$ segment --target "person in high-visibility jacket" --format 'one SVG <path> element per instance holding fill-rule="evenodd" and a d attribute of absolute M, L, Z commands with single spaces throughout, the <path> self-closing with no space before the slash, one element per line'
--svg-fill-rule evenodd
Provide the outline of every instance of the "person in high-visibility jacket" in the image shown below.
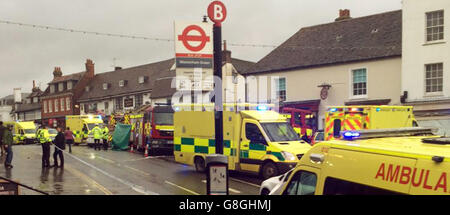
<path fill-rule="evenodd" d="M 99 124 L 95 124 L 97 125 L 89 132 L 93 134 L 94 138 L 94 148 L 96 151 L 98 147 L 98 150 L 101 150 L 100 139 L 102 139 L 103 133 L 102 129 L 99 126 Z"/>
<path fill-rule="evenodd" d="M 103 146 L 104 150 L 108 150 L 108 142 L 109 134 L 109 130 L 107 125 L 104 125 L 102 130 L 103 132 Z"/>
<path fill-rule="evenodd" d="M 43 168 L 47 168 L 51 167 L 50 164 L 50 149 L 51 141 L 50 135 L 46 126 L 43 126 L 43 128 L 39 130 L 38 135 L 39 142 L 41 143 L 42 147 L 42 166 Z"/>

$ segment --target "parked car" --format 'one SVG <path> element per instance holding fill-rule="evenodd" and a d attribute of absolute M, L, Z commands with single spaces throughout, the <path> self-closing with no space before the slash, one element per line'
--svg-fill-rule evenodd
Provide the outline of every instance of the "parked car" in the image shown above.
<path fill-rule="evenodd" d="M 292 169 L 287 172 L 286 173 L 279 176 L 273 177 L 266 180 L 261 184 L 260 193 L 260 195 L 281 195 L 281 191 L 284 185 L 288 179 L 293 169 Z"/>

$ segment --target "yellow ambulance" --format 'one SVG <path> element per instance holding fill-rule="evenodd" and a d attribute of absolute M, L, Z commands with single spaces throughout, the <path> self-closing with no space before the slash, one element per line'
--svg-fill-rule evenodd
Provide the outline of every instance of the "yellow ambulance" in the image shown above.
<path fill-rule="evenodd" d="M 103 120 L 101 116 L 99 115 L 73 115 L 71 116 L 66 116 L 66 126 L 67 128 L 68 126 L 75 136 L 74 143 L 77 144 L 83 143 L 92 144 L 94 143 L 93 136 L 89 134 L 92 129 L 97 125 L 95 124 L 103 125 Z"/>
<path fill-rule="evenodd" d="M 450 138 L 434 136 L 432 129 L 417 128 L 402 128 L 398 129 L 347 131 L 341 133 L 345 139 L 327 141 L 319 143 L 303 156 L 284 186 L 280 194 L 287 195 L 390 195 L 403 194 L 426 195 L 432 194 L 445 195 L 450 194 L 450 146 Z"/>
<path fill-rule="evenodd" d="M 6 122 L 5 121 L 4 126 L 12 125 L 13 127 L 13 132 L 12 130 L 13 136 L 13 143 L 16 144 L 31 144 L 36 143 L 37 139 L 36 138 L 36 126 L 33 121 L 22 122 L 18 121 L 13 121 L 11 122 Z"/>
<path fill-rule="evenodd" d="M 413 106 L 333 106 L 328 108 L 325 118 L 325 125 L 324 130 L 325 140 L 339 139 L 341 131 L 372 129 L 385 129 L 390 128 L 413 127 L 417 127 L 417 123 L 413 114 Z"/>
<path fill-rule="evenodd" d="M 274 111 L 270 110 L 268 106 L 259 106 L 248 104 L 238 104 L 228 105 L 224 105 L 223 118 L 224 155 L 228 156 L 229 170 L 233 170 L 260 174 L 264 178 L 269 178 L 278 175 L 287 171 L 294 167 L 302 156 L 312 147 L 301 139 L 282 115 Z M 174 155 L 177 162 L 195 166 L 197 171 L 204 171 L 205 167 L 205 156 L 209 154 L 215 154 L 214 106 L 212 105 L 194 105 L 176 106 L 174 116 Z"/>

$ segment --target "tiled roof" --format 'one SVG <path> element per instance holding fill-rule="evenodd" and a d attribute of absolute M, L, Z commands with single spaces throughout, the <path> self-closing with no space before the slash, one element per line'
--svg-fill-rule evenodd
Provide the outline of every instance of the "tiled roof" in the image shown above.
<path fill-rule="evenodd" d="M 78 81 L 82 79 L 82 78 L 86 72 L 79 72 L 81 73 L 76 73 L 68 75 L 65 75 L 60 77 L 56 77 L 48 84 L 54 84 L 67 81 L 72 80 Z"/>
<path fill-rule="evenodd" d="M 84 92 L 79 100 L 82 101 L 94 100 L 104 98 L 136 93 L 145 91 L 149 91 L 153 88 L 156 77 L 160 77 L 159 73 L 163 73 L 168 72 L 175 62 L 174 59 L 169 59 L 164 61 L 153 63 L 135 67 L 122 69 L 120 70 L 103 73 L 95 75 L 95 76 L 88 86 L 90 87 L 89 92 Z M 146 77 L 145 83 L 139 84 L 138 80 L 140 76 Z M 127 81 L 126 85 L 123 87 L 118 86 L 121 80 Z M 104 83 L 110 84 L 107 90 L 102 89 Z"/>
<path fill-rule="evenodd" d="M 24 112 L 36 110 L 40 110 L 41 108 L 41 104 L 39 103 L 35 103 L 31 104 L 22 104 L 18 105 L 17 110 L 16 108 L 15 112 Z"/>
<path fill-rule="evenodd" d="M 255 65 L 243 73 L 247 75 L 249 74 L 298 69 L 319 66 L 368 60 L 390 57 L 397 57 L 401 56 L 402 50 L 402 11 L 400 10 L 357 18 L 353 18 L 326 24 L 303 28 L 281 45 L 262 59 Z"/>

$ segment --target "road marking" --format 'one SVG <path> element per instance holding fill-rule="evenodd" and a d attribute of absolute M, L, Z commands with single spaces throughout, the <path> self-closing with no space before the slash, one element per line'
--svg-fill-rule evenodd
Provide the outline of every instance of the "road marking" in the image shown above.
<path fill-rule="evenodd" d="M 260 185 L 255 184 L 251 183 L 241 180 L 233 178 L 230 177 L 231 180 L 246 184 L 252 186 L 259 188 L 260 188 Z"/>
<path fill-rule="evenodd" d="M 174 186 L 185 191 L 195 195 L 201 195 L 193 191 L 183 187 L 175 184 L 168 181 L 166 181 L 164 182 L 170 185 Z"/>
<path fill-rule="evenodd" d="M 229 191 L 233 192 L 234 193 L 240 194 L 242 192 L 240 191 L 229 187 Z M 203 181 L 201 182 L 206 184 L 208 182 L 205 180 L 201 180 Z"/>
<path fill-rule="evenodd" d="M 94 184 L 92 185 L 98 188 L 98 189 L 107 195 L 113 195 L 113 193 L 103 186 L 91 178 L 79 171 L 73 168 L 69 165 L 66 164 L 65 166 L 65 170 L 66 169 L 70 172 L 76 176 L 77 176 L 88 183 Z"/>
<path fill-rule="evenodd" d="M 127 186 L 128 186 L 137 192 L 147 195 L 158 195 L 160 194 L 150 191 L 146 190 L 144 187 L 134 184 L 123 179 L 117 177 L 95 166 L 73 155 L 65 152 L 64 150 L 63 153 L 75 159 L 84 164 L 113 179 Z"/>
<path fill-rule="evenodd" d="M 145 175 L 148 176 L 150 176 L 150 174 L 138 169 L 125 165 L 122 165 L 125 167 L 132 170 Z"/>

